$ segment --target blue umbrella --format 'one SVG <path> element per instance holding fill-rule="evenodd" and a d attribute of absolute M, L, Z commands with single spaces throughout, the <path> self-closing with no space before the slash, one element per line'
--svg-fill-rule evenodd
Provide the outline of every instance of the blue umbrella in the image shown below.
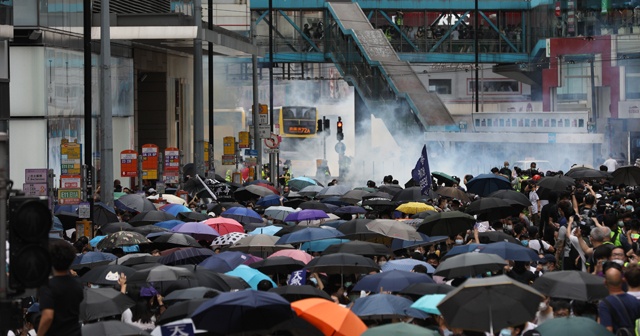
<path fill-rule="evenodd" d="M 248 232 L 249 235 L 264 234 L 270 235 L 274 235 L 281 230 L 282 230 L 282 226 L 270 225 L 264 227 L 256 228 L 255 230 Z"/>
<path fill-rule="evenodd" d="M 344 243 L 350 241 L 347 239 L 340 239 L 333 238 L 327 239 L 306 242 L 301 245 L 300 249 L 305 251 L 320 252 L 324 251 L 328 246 L 336 244 Z"/>
<path fill-rule="evenodd" d="M 348 221 L 339 219 L 338 220 L 334 220 L 323 223 L 322 223 L 321 227 L 329 227 L 337 229 L 338 227 Z"/>
<path fill-rule="evenodd" d="M 515 244 L 510 242 L 506 242 L 502 241 L 504 242 L 499 242 L 488 244 L 481 248 L 480 247 L 478 252 L 483 253 L 488 253 L 495 254 L 501 257 L 506 260 L 523 261 L 529 261 L 538 260 L 539 258 L 538 254 L 533 249 L 520 245 Z"/>
<path fill-rule="evenodd" d="M 191 314 L 191 318 L 198 329 L 211 330 L 222 335 L 243 333 L 254 334 L 250 331 L 264 330 L 269 329 L 283 322 L 294 318 L 295 314 L 292 309 L 290 303 L 278 294 L 270 292 L 247 290 L 221 293 L 215 297 L 203 303 Z"/>
<path fill-rule="evenodd" d="M 234 269 L 241 264 L 245 264 L 253 260 L 257 261 L 260 260 L 252 256 L 241 252 L 233 251 L 226 251 L 221 253 L 212 255 L 197 265 L 200 267 L 220 273 L 228 272 Z"/>
<path fill-rule="evenodd" d="M 272 195 L 267 195 L 260 198 L 255 204 L 264 208 L 271 206 L 278 206 L 283 205 L 280 203 L 288 200 L 279 195 L 271 194 Z"/>
<path fill-rule="evenodd" d="M 239 222 L 243 224 L 258 223 L 263 223 L 262 217 L 257 213 L 251 209 L 247 208 L 239 207 L 233 207 L 221 213 L 221 217 L 232 218 Z"/>
<path fill-rule="evenodd" d="M 332 197 L 328 197 L 321 200 L 322 203 L 331 204 L 337 206 L 345 206 L 350 205 L 350 203 L 342 201 L 339 196 L 330 196 Z"/>
<path fill-rule="evenodd" d="M 175 219 L 173 220 L 169 220 L 152 224 L 155 226 L 161 227 L 166 229 L 170 230 L 176 226 L 180 224 L 182 224 L 186 222 L 179 220 Z"/>
<path fill-rule="evenodd" d="M 429 316 L 421 311 L 416 311 L 410 307 L 414 303 L 410 300 L 400 296 L 388 294 L 375 294 L 356 299 L 353 305 L 350 307 L 351 311 L 362 319 L 387 319 L 405 317 L 410 316 L 412 317 L 425 318 Z"/>
<path fill-rule="evenodd" d="M 423 240 L 409 240 L 393 239 L 391 245 L 392 250 L 396 251 L 399 250 L 418 246 L 434 244 L 435 243 L 447 240 L 448 236 L 438 236 L 430 237 L 423 233 L 419 233 Z"/>
<path fill-rule="evenodd" d="M 365 214 L 367 211 L 363 208 L 359 206 L 354 206 L 348 205 L 350 206 L 343 206 L 333 211 L 333 213 L 337 215 L 342 214 Z"/>
<path fill-rule="evenodd" d="M 161 207 L 160 206 L 160 210 L 168 213 L 174 216 L 175 217 L 177 217 L 180 212 L 191 212 L 191 209 L 181 204 L 167 204 Z"/>
<path fill-rule="evenodd" d="M 320 219 L 329 218 L 325 211 L 313 209 L 306 209 L 296 212 L 292 213 L 287 216 L 284 221 L 289 222 L 289 221 L 296 222 L 308 220 L 308 221 L 312 220 L 316 220 Z"/>
<path fill-rule="evenodd" d="M 390 260 L 381 267 L 382 271 L 387 272 L 393 270 L 410 271 L 417 265 L 424 265 L 427 269 L 427 273 L 431 274 L 435 272 L 435 268 L 431 265 L 423 261 L 412 259 L 406 258 L 408 259 L 402 259 Z"/>
<path fill-rule="evenodd" d="M 106 235 L 99 235 L 93 238 L 89 241 L 89 244 L 93 247 L 97 246 L 97 245 L 100 241 L 106 237 Z"/>
<path fill-rule="evenodd" d="M 433 279 L 424 273 L 419 273 L 397 270 L 392 270 L 390 271 L 367 275 L 360 279 L 353 288 L 354 291 L 366 290 L 365 291 L 377 292 L 384 291 L 398 292 L 410 285 L 416 283 L 434 283 Z"/>
<path fill-rule="evenodd" d="M 71 264 L 71 268 L 77 269 L 79 268 L 88 267 L 90 268 L 97 265 L 106 264 L 118 258 L 114 254 L 109 253 L 90 251 L 85 253 L 78 255 Z"/>
<path fill-rule="evenodd" d="M 441 315 L 441 314 L 437 307 L 440 302 L 446 297 L 446 294 L 428 294 L 430 295 L 425 295 L 419 299 L 414 303 L 410 306 L 413 308 L 430 314 Z"/>
<path fill-rule="evenodd" d="M 54 213 L 57 213 L 61 211 L 73 213 L 77 213 L 79 206 L 77 205 L 55 205 L 54 208 Z"/>
<path fill-rule="evenodd" d="M 239 265 L 234 270 L 224 273 L 227 275 L 239 277 L 246 281 L 252 288 L 257 290 L 258 283 L 263 280 L 267 280 L 272 283 L 273 287 L 277 287 L 277 285 L 271 279 L 271 278 L 258 270 L 250 267 L 246 265 Z"/>
<path fill-rule="evenodd" d="M 303 189 L 308 186 L 316 186 L 317 182 L 314 180 L 308 177 L 303 176 L 301 177 L 297 177 L 290 180 L 289 181 L 288 185 L 292 191 L 299 191 Z"/>
<path fill-rule="evenodd" d="M 478 251 L 482 248 L 484 248 L 485 244 L 477 244 L 473 243 L 471 244 L 461 245 L 457 245 L 453 247 L 443 256 L 442 260 L 457 255 L 469 252 Z"/>
<path fill-rule="evenodd" d="M 65 231 L 62 223 L 58 217 L 54 216 L 53 217 L 53 224 L 52 228 L 55 230 Z"/>
<path fill-rule="evenodd" d="M 482 197 L 487 196 L 490 194 L 499 190 L 511 189 L 511 185 L 510 181 L 506 178 L 502 176 L 494 174 L 481 174 L 466 183 L 467 192 L 475 194 Z"/>
<path fill-rule="evenodd" d="M 278 245 L 299 243 L 319 240 L 332 238 L 343 237 L 344 235 L 339 231 L 335 229 L 327 229 L 311 227 L 309 227 L 290 233 L 284 235 L 275 243 Z"/>

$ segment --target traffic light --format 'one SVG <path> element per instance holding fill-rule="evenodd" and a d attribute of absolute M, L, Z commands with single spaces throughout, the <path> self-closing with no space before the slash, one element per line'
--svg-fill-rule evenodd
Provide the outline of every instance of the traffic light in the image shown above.
<path fill-rule="evenodd" d="M 325 136 L 326 136 L 330 135 L 331 131 L 330 130 L 330 119 L 323 117 L 324 125 L 324 132 L 326 132 Z"/>
<path fill-rule="evenodd" d="M 338 117 L 337 126 L 337 139 L 338 141 L 342 141 L 344 139 L 343 128 L 343 124 L 341 118 L 342 117 Z"/>
<path fill-rule="evenodd" d="M 317 133 L 319 133 L 323 132 L 323 121 L 322 119 L 318 119 L 317 122 Z"/>
<path fill-rule="evenodd" d="M 26 288 L 37 288 L 47 282 L 51 269 L 51 264 L 48 247 L 49 239 L 49 232 L 52 226 L 52 215 L 48 207 L 48 202 L 47 198 L 29 197 L 10 197 L 9 204 L 10 217 L 9 226 L 9 237 L 10 249 L 9 253 L 10 263 L 9 287 L 19 291 Z"/>

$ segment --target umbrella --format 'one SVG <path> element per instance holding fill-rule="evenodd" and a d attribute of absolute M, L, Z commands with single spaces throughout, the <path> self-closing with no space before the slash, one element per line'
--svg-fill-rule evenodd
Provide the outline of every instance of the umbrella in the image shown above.
<path fill-rule="evenodd" d="M 478 253 L 485 253 L 494 254 L 499 256 L 506 260 L 521 261 L 529 261 L 538 260 L 539 258 L 538 254 L 533 249 L 517 244 L 501 241 L 503 242 L 497 242 L 485 245 L 479 248 Z"/>
<path fill-rule="evenodd" d="M 305 242 L 325 239 L 332 238 L 343 237 L 344 235 L 339 231 L 335 229 L 325 229 L 312 227 L 308 227 L 291 233 L 286 234 L 279 238 L 276 244 L 280 245 L 285 244 L 292 244 Z"/>
<path fill-rule="evenodd" d="M 429 235 L 454 236 L 461 233 L 466 233 L 466 231 L 472 229 L 476 221 L 474 217 L 459 211 L 451 211 L 447 212 L 440 212 L 426 217 L 418 228 L 419 232 Z"/>
<path fill-rule="evenodd" d="M 201 262 L 214 254 L 212 250 L 204 248 L 184 248 L 186 249 L 181 249 L 171 253 L 171 254 L 161 257 L 157 262 L 165 265 L 174 266 L 186 264 L 197 264 Z"/>
<path fill-rule="evenodd" d="M 602 299 L 609 294 L 602 277 L 596 276 L 589 273 L 578 271 L 559 271 L 555 272 L 548 272 L 534 281 L 533 288 L 550 297 L 569 299 L 584 301 L 593 301 Z"/>
<path fill-rule="evenodd" d="M 217 272 L 224 273 L 231 271 L 240 265 L 249 265 L 262 259 L 241 252 L 233 251 L 226 251 L 221 253 L 212 255 L 200 263 L 198 266 L 210 270 Z"/>
<path fill-rule="evenodd" d="M 381 199 L 392 200 L 393 198 L 394 197 L 390 194 L 382 191 L 376 191 L 368 193 L 362 196 L 362 201 L 364 201 L 370 199 Z M 406 190 L 408 189 L 403 189 Z"/>
<path fill-rule="evenodd" d="M 323 203 L 338 206 L 336 207 L 347 206 L 351 204 L 340 200 L 340 197 L 336 196 L 329 196 L 331 197 L 326 197 L 321 199 L 322 204 Z"/>
<path fill-rule="evenodd" d="M 127 194 L 114 201 L 114 204 L 116 208 L 126 211 L 134 212 L 155 211 L 156 209 L 153 203 L 149 200 L 143 196 L 138 194 Z"/>
<path fill-rule="evenodd" d="M 147 253 L 131 253 L 119 258 L 116 260 L 110 263 L 110 265 L 118 265 L 129 266 L 144 263 L 156 263 L 160 256 L 153 256 Z"/>
<path fill-rule="evenodd" d="M 424 234 L 425 233 L 418 232 L 422 239 L 416 240 L 411 240 L 393 239 L 391 245 L 391 249 L 394 251 L 405 249 L 418 246 L 425 246 L 448 240 L 448 236 L 436 236 L 430 237 Z"/>
<path fill-rule="evenodd" d="M 429 211 L 435 211 L 435 207 L 419 202 L 408 202 L 402 204 L 395 209 L 398 211 L 407 214 L 415 214 L 420 212 Z"/>
<path fill-rule="evenodd" d="M 84 288 L 84 297 L 79 308 L 80 312 L 79 319 L 86 321 L 93 321 L 105 317 L 119 315 L 126 309 L 135 305 L 135 301 L 123 294 L 111 288 Z"/>
<path fill-rule="evenodd" d="M 76 225 L 76 221 L 80 220 L 79 219 L 78 214 L 75 212 L 70 212 L 62 210 L 58 210 L 54 215 L 56 217 L 60 220 L 65 230 L 74 229 Z"/>
<path fill-rule="evenodd" d="M 438 307 L 448 325 L 453 328 L 461 328 L 466 330 L 489 331 L 492 335 L 494 330 L 524 323 L 533 319 L 538 308 L 540 301 L 545 297 L 536 290 L 504 275 L 479 279 L 468 279 L 461 285 L 446 295 Z"/>
<path fill-rule="evenodd" d="M 399 296 L 388 294 L 375 294 L 356 299 L 353 305 L 350 306 L 351 311 L 362 319 L 386 319 L 406 317 L 412 314 L 411 306 L 413 302 L 410 300 Z M 427 317 L 425 313 L 423 317 Z"/>
<path fill-rule="evenodd" d="M 548 176 L 543 178 L 539 180 L 538 185 L 541 188 L 547 189 L 553 191 L 560 192 L 565 191 L 569 188 L 575 184 L 575 180 L 567 176 L 558 175 L 554 176 Z"/>
<path fill-rule="evenodd" d="M 264 215 L 268 217 L 282 221 L 290 214 L 299 210 L 294 209 L 290 207 L 282 206 L 271 206 L 265 210 Z"/>
<path fill-rule="evenodd" d="M 432 283 L 415 283 L 410 285 L 398 292 L 398 294 L 405 295 L 418 298 L 430 294 L 446 294 L 453 290 L 455 287 L 446 284 Z"/>
<path fill-rule="evenodd" d="M 613 334 L 601 324 L 590 318 L 575 316 L 570 316 L 568 317 L 561 317 L 549 319 L 535 328 L 534 333 L 543 336 L 566 335 L 597 336 L 611 336 Z"/>
<path fill-rule="evenodd" d="M 506 201 L 512 205 L 518 205 L 526 207 L 531 206 L 531 202 L 527 196 L 520 192 L 513 190 L 500 190 L 488 195 L 491 197 L 502 199 Z"/>
<path fill-rule="evenodd" d="M 103 336 L 120 336 L 143 335 L 150 335 L 149 333 L 143 330 L 136 326 L 117 320 L 109 320 L 107 321 L 103 321 L 92 323 L 88 323 L 83 325 L 81 331 L 82 335 Z"/>
<path fill-rule="evenodd" d="M 210 299 L 198 298 L 200 299 L 193 299 L 185 301 L 179 301 L 170 305 L 160 316 L 157 321 L 157 325 L 164 325 L 171 322 L 185 318 L 189 316 L 201 305 Z M 163 299 L 167 301 L 168 296 Z M 201 287 L 195 287 L 198 288 L 203 288 Z"/>
<path fill-rule="evenodd" d="M 248 232 L 249 235 L 264 234 L 270 235 L 274 235 L 281 230 L 282 230 L 282 226 L 270 225 L 264 227 L 256 228 L 255 230 Z"/>
<path fill-rule="evenodd" d="M 200 299 L 204 298 L 204 295 L 209 293 L 213 291 L 214 292 L 219 293 L 219 291 L 208 287 L 199 286 L 197 287 L 193 287 L 185 289 L 181 289 L 173 291 L 164 297 L 163 301 L 172 304 L 179 301 L 193 300 Z"/>
<path fill-rule="evenodd" d="M 102 240 L 98 243 L 97 247 L 99 250 L 110 249 L 117 247 L 126 246 L 136 245 L 141 244 L 150 243 L 150 240 L 146 238 L 146 237 L 139 233 L 127 231 L 117 231 L 119 232 L 112 233 L 108 235 Z"/>
<path fill-rule="evenodd" d="M 378 211 L 382 211 L 391 210 L 395 209 L 397 206 L 397 202 L 382 198 L 368 198 L 363 200 L 361 205 L 367 209 L 374 209 Z"/>
<path fill-rule="evenodd" d="M 324 189 L 323 187 L 315 185 L 311 185 L 303 188 L 298 191 L 299 194 L 303 196 L 311 197 L 315 197 L 318 193 Z"/>
<path fill-rule="evenodd" d="M 587 167 L 574 167 L 568 171 L 565 175 L 572 178 L 577 179 L 594 179 L 611 178 L 612 174 L 591 168 Z"/>
<path fill-rule="evenodd" d="M 510 203 L 505 200 L 493 197 L 484 197 L 472 202 L 466 209 L 467 213 L 471 214 L 482 215 L 486 216 L 491 220 L 500 219 L 514 215 L 518 215 L 519 211 L 512 207 Z"/>
<path fill-rule="evenodd" d="M 205 240 L 210 241 L 221 235 L 211 227 L 200 222 L 185 222 L 187 223 L 180 224 L 171 229 L 171 232 L 178 233 L 186 234 L 191 236 L 197 240 Z"/>
<path fill-rule="evenodd" d="M 179 212 L 176 216 L 176 218 L 185 222 L 195 222 L 207 220 L 210 216 L 199 212 L 189 211 L 187 212 Z"/>
<path fill-rule="evenodd" d="M 313 186 L 317 185 L 316 181 L 310 178 L 302 176 L 303 177 L 297 177 L 290 180 L 289 179 L 288 185 L 290 189 L 291 190 L 295 191 L 299 191 L 308 186 Z"/>
<path fill-rule="evenodd" d="M 627 186 L 635 186 L 640 185 L 640 167 L 632 166 L 625 166 L 617 169 L 612 173 L 613 178 L 610 184 L 615 185 L 624 184 Z"/>
<path fill-rule="evenodd" d="M 94 251 L 89 251 L 78 255 L 77 255 L 71 265 L 71 269 L 80 269 L 85 267 L 89 268 L 93 268 L 93 267 L 107 264 L 112 261 L 118 259 L 114 254 Z"/>
<path fill-rule="evenodd" d="M 353 289 L 355 291 L 359 291 L 361 290 L 375 292 L 381 292 L 385 291 L 390 292 L 397 292 L 407 287 L 408 285 L 416 283 L 434 283 L 433 279 L 426 274 L 399 270 L 390 270 L 368 275 L 361 278 L 355 285 Z"/>
<path fill-rule="evenodd" d="M 413 324 L 405 323 L 394 323 L 390 324 L 387 324 L 370 328 L 361 335 L 364 336 L 386 336 L 390 335 L 401 336 L 439 336 L 440 334 L 436 331 L 424 328 Z"/>
<path fill-rule="evenodd" d="M 335 274 L 362 274 L 374 271 L 378 271 L 380 268 L 372 259 L 353 254 L 345 253 L 337 253 L 333 254 L 325 255 L 313 259 L 304 267 L 311 272 L 323 272 Z"/>
<path fill-rule="evenodd" d="M 459 184 L 459 181 L 457 180 L 453 177 L 445 173 L 436 171 L 435 172 L 431 172 L 431 175 L 437 179 L 437 181 L 438 185 L 445 184 L 445 186 L 450 187 L 455 184 Z"/>
<path fill-rule="evenodd" d="M 172 282 L 170 289 L 174 290 L 183 289 L 199 286 L 207 287 L 224 292 L 235 290 L 242 290 L 250 287 L 244 280 L 238 277 L 223 274 L 195 265 L 182 265 L 176 267 L 182 268 L 191 272 L 194 274 L 195 278 L 182 278 Z"/>
<path fill-rule="evenodd" d="M 506 189 L 511 189 L 511 185 L 510 181 L 506 178 L 500 175 L 494 174 L 480 174 L 472 179 L 466 183 L 467 191 L 468 192 L 475 194 L 479 196 L 484 197 L 496 191 Z"/>
<path fill-rule="evenodd" d="M 427 313 L 437 315 L 441 315 L 441 314 L 437 307 L 440 303 L 446 296 L 446 294 L 428 294 L 430 295 L 425 295 L 420 298 L 413 303 L 411 307 Z"/>
<path fill-rule="evenodd" d="M 454 187 L 441 187 L 436 190 L 436 194 L 446 197 L 454 199 L 457 199 L 465 203 L 471 201 L 466 193 L 466 192 L 458 188 Z"/>
<path fill-rule="evenodd" d="M 400 185 L 396 184 L 384 184 L 380 186 L 379 185 L 378 190 L 385 192 L 393 196 L 394 196 L 401 192 L 403 189 Z"/>
<path fill-rule="evenodd" d="M 306 264 L 304 262 L 296 260 L 290 257 L 282 256 L 278 256 L 274 257 L 270 257 L 254 263 L 250 264 L 249 266 L 256 269 L 265 274 L 269 274 L 269 275 L 278 273 L 283 274 L 283 273 L 288 274 L 301 269 L 305 267 Z"/>
<path fill-rule="evenodd" d="M 241 239 L 247 236 L 247 234 L 238 232 L 231 232 L 217 237 L 212 241 L 211 246 L 224 246 L 231 245 L 237 242 Z"/>
<path fill-rule="evenodd" d="M 430 188 L 427 195 L 423 195 L 422 192 L 421 187 L 417 186 L 418 187 L 411 187 L 404 189 L 400 190 L 393 196 L 392 200 L 396 202 L 404 201 L 408 201 L 421 202 L 426 201 L 429 199 L 433 199 L 438 197 Z M 368 197 L 372 195 L 367 195 Z"/>
<path fill-rule="evenodd" d="M 310 298 L 291 303 L 291 306 L 298 316 L 312 324 L 326 335 L 339 336 L 344 336 L 361 335 L 367 328 L 365 324 L 351 311 L 331 301 L 319 298 Z"/>
<path fill-rule="evenodd" d="M 170 220 L 161 222 L 159 222 L 152 225 L 157 226 L 169 230 L 178 225 L 184 223 L 184 221 L 175 219 L 174 220 Z"/>
<path fill-rule="evenodd" d="M 346 237 L 355 239 L 364 240 L 369 237 L 379 237 L 380 234 L 369 229 L 366 225 L 372 221 L 371 219 L 353 219 L 355 220 L 348 221 L 338 226 L 338 230 L 342 232 Z"/>
<path fill-rule="evenodd" d="M 269 292 L 273 292 L 278 294 L 290 302 L 296 301 L 309 298 L 322 298 L 327 300 L 331 300 L 331 297 L 324 291 L 312 286 L 308 285 L 304 285 L 298 286 L 294 285 L 285 286 L 277 287 L 270 289 Z"/>
<path fill-rule="evenodd" d="M 290 303 L 276 293 L 257 291 L 244 291 L 222 293 L 204 303 L 194 311 L 191 317 L 198 328 L 221 334 L 230 334 L 247 332 L 268 329 L 284 321 L 294 317 Z"/>
<path fill-rule="evenodd" d="M 125 231 L 130 231 L 139 233 L 145 236 L 147 236 L 151 234 L 160 234 L 164 233 L 169 232 L 169 230 L 161 227 L 149 224 L 141 226 L 129 228 Z"/>
<path fill-rule="evenodd" d="M 422 238 L 416 230 L 416 229 L 409 225 L 398 221 L 387 219 L 376 219 L 366 224 L 366 227 L 370 230 L 388 237 L 406 240 L 418 240 Z"/>
<path fill-rule="evenodd" d="M 381 267 L 383 272 L 387 272 L 393 270 L 400 270 L 409 272 L 417 265 L 422 265 L 427 269 L 427 273 L 431 274 L 435 272 L 435 268 L 431 265 L 423 261 L 409 258 L 403 259 L 397 259 L 388 261 Z"/>
<path fill-rule="evenodd" d="M 256 235 L 249 235 L 241 239 L 232 245 L 231 245 L 230 249 L 244 252 L 253 254 L 258 253 L 261 255 L 270 254 L 276 251 L 283 249 L 293 248 L 293 246 L 288 244 L 280 245 L 276 244 L 279 238 L 280 237 L 266 235 L 262 234 Z"/>
<path fill-rule="evenodd" d="M 290 257 L 294 259 L 302 262 L 306 265 L 307 263 L 313 259 L 313 256 L 301 250 L 293 249 L 286 249 L 284 250 L 276 251 L 275 253 L 271 254 L 268 258 L 278 257 L 279 256 L 283 256 Z"/>
<path fill-rule="evenodd" d="M 303 243 L 300 247 L 301 250 L 309 252 L 323 252 L 327 248 L 332 245 L 337 244 L 348 242 L 349 240 L 345 239 L 332 238 L 326 239 L 307 242 Z"/>
<path fill-rule="evenodd" d="M 330 218 L 329 217 L 326 212 L 322 210 L 310 209 L 307 209 L 291 213 L 286 217 L 284 221 L 290 222 L 308 221 L 326 218 Z"/>
<path fill-rule="evenodd" d="M 201 247 L 201 246 L 196 239 L 189 235 L 181 233 L 168 232 L 164 234 L 159 235 L 153 238 L 153 245 L 161 249 L 171 248 L 172 247 Z"/>
<path fill-rule="evenodd" d="M 272 184 L 268 183 L 263 183 L 259 182 L 257 183 L 253 183 L 249 185 L 245 186 L 246 189 L 255 194 L 259 194 L 261 196 L 265 196 L 269 194 L 269 193 L 279 195 L 279 192 Z"/>
<path fill-rule="evenodd" d="M 359 206 L 343 206 L 333 211 L 333 213 L 337 215 L 348 214 L 365 214 L 367 211 L 363 208 Z"/>
<path fill-rule="evenodd" d="M 128 277 L 132 275 L 136 270 L 132 268 L 127 266 L 117 265 L 103 265 L 93 268 L 81 276 L 80 279 L 82 283 L 90 283 L 98 285 L 109 285 L 113 286 L 117 285 L 120 277 L 121 273 L 123 273 Z"/>
<path fill-rule="evenodd" d="M 136 271 L 131 277 L 128 277 L 128 282 L 149 282 L 172 281 L 176 280 L 180 278 L 193 278 L 195 277 L 193 273 L 187 269 L 179 267 L 171 266 L 161 265 L 154 267 Z"/>
<path fill-rule="evenodd" d="M 187 201 L 183 198 L 172 194 L 166 193 L 159 195 L 155 195 L 159 198 L 161 197 L 164 201 L 170 204 L 187 205 Z M 155 196 L 150 196 L 149 199 L 150 199 Z"/>
<path fill-rule="evenodd" d="M 225 211 L 221 214 L 222 217 L 231 218 L 243 224 L 258 223 L 263 223 L 263 220 L 261 216 L 253 210 L 246 208 L 237 207 L 233 207 Z"/>
<path fill-rule="evenodd" d="M 271 194 L 270 195 L 264 196 L 259 199 L 256 203 L 256 205 L 265 208 L 271 206 L 277 206 L 282 205 L 282 202 L 287 201 L 287 199 L 279 195 Z"/>
<path fill-rule="evenodd" d="M 180 204 L 173 204 L 169 203 L 171 204 L 166 204 L 160 207 L 159 210 L 170 214 L 175 217 L 181 212 L 192 212 L 191 209 L 184 205 Z"/>
<path fill-rule="evenodd" d="M 101 225 L 113 222 L 117 222 L 119 220 L 113 208 L 108 206 L 101 202 L 95 202 L 93 208 L 93 222 L 97 225 Z"/>
<path fill-rule="evenodd" d="M 315 196 L 317 198 L 325 198 L 334 196 L 338 196 L 339 197 L 345 194 L 351 190 L 351 188 L 345 185 L 337 184 L 339 185 L 335 185 L 327 187 L 326 187 L 319 191 Z"/>
<path fill-rule="evenodd" d="M 498 242 L 503 241 L 510 242 L 516 244 L 520 244 L 520 242 L 512 236 L 500 231 L 488 231 L 484 232 L 479 232 L 479 239 L 481 243 L 486 244 L 493 242 Z"/>
<path fill-rule="evenodd" d="M 355 204 L 361 201 L 362 201 L 362 197 L 368 194 L 370 194 L 370 192 L 365 190 L 351 190 L 346 193 L 340 197 L 340 200 L 347 203 L 351 204 Z"/>
<path fill-rule="evenodd" d="M 147 211 L 141 212 L 136 215 L 129 220 L 129 224 L 135 227 L 144 225 L 153 224 L 164 221 L 176 219 L 175 216 L 163 211 L 154 210 L 152 211 Z"/>
<path fill-rule="evenodd" d="M 300 209 L 305 210 L 320 210 L 326 213 L 332 212 L 332 210 L 328 204 L 317 201 L 308 201 L 301 203 L 299 206 Z"/>
<path fill-rule="evenodd" d="M 434 275 L 439 275 L 447 278 L 468 277 L 495 271 L 502 269 L 507 263 L 503 258 L 493 254 L 465 253 L 448 258 L 439 264 Z"/>
<path fill-rule="evenodd" d="M 360 241 L 349 241 L 349 242 L 331 245 L 324 250 L 322 254 L 344 253 L 348 253 L 366 256 L 386 255 L 390 255 L 391 253 L 390 249 L 386 246 L 382 244 Z"/>
<path fill-rule="evenodd" d="M 114 233 L 120 231 L 125 231 L 134 227 L 130 224 L 126 222 L 112 222 L 114 223 L 109 223 L 101 225 L 99 229 L 103 234 L 107 234 Z"/>
<path fill-rule="evenodd" d="M 441 261 L 445 260 L 447 258 L 457 255 L 470 252 L 477 252 L 487 244 L 483 244 L 469 243 L 471 244 L 456 245 L 451 248 L 441 259 Z"/>

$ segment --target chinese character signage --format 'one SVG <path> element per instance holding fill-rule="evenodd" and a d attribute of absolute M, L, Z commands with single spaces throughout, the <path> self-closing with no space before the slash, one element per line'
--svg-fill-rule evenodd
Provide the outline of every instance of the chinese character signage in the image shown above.
<path fill-rule="evenodd" d="M 158 155 L 159 149 L 157 145 L 151 144 L 146 144 L 142 146 L 142 160 L 143 179 L 157 179 L 158 159 Z"/>
<path fill-rule="evenodd" d="M 120 155 L 121 173 L 121 177 L 137 177 L 138 153 L 134 150 L 123 150 Z"/>

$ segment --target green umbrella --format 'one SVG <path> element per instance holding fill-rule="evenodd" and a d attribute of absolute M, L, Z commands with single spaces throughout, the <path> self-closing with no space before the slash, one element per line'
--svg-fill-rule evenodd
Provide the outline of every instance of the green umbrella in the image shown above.
<path fill-rule="evenodd" d="M 437 179 L 438 184 L 444 183 L 446 187 L 447 186 L 449 187 L 453 185 L 454 184 L 458 184 L 460 183 L 456 179 L 449 175 L 442 172 L 438 172 L 436 171 L 431 173 L 431 175 Z"/>
<path fill-rule="evenodd" d="M 437 336 L 440 334 L 436 331 L 417 326 L 412 324 L 404 323 L 393 323 L 391 324 L 386 324 L 381 326 L 370 328 L 360 335 L 365 336 L 386 336 L 390 335 L 399 336 Z"/>
<path fill-rule="evenodd" d="M 570 335 L 593 336 L 609 336 L 614 335 L 603 326 L 592 319 L 574 316 L 570 316 L 568 317 L 556 318 L 548 320 L 535 329 L 541 336 L 554 335 Z"/>

